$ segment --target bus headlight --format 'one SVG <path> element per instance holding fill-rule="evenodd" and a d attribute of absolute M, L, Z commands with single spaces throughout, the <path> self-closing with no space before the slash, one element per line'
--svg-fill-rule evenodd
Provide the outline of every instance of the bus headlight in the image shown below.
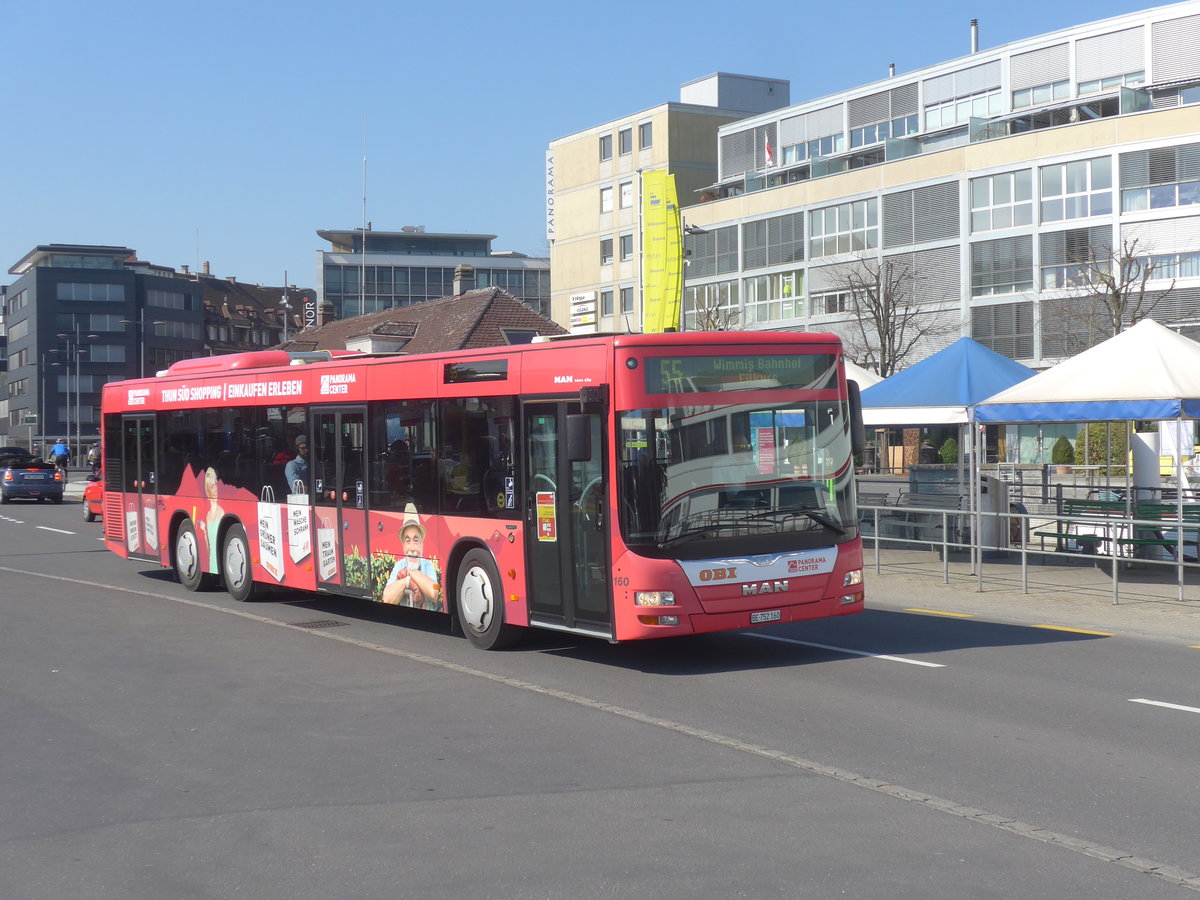
<path fill-rule="evenodd" d="M 863 583 L 863 572 L 860 568 L 846 573 L 844 577 L 843 586 L 851 586 L 858 585 Z"/>
<path fill-rule="evenodd" d="M 672 606 L 676 605 L 673 592 L 667 591 L 635 591 L 634 596 L 635 606 L 649 607 Z"/>

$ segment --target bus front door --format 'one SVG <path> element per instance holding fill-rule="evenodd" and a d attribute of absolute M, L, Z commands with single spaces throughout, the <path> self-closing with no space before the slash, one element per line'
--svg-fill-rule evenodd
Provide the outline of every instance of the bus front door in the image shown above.
<path fill-rule="evenodd" d="M 161 547 L 159 535 L 158 494 L 156 464 L 156 434 L 154 415 L 125 415 L 122 422 L 121 477 L 124 499 L 122 512 L 126 547 L 130 558 L 160 559 Z"/>
<path fill-rule="evenodd" d="M 578 402 L 538 402 L 524 404 L 523 420 L 526 439 L 525 504 L 531 617 L 534 624 L 610 637 L 613 629 L 609 585 L 609 568 L 606 529 L 607 515 L 605 481 L 603 474 L 603 433 L 600 415 L 588 415 L 590 457 L 585 460 L 568 460 L 566 434 L 567 413 L 578 410 Z"/>
<path fill-rule="evenodd" d="M 368 546 L 366 472 L 366 415 L 364 407 L 342 407 L 313 410 L 313 435 L 315 443 L 312 454 L 315 542 L 318 586 L 346 595 L 366 597 L 371 595 L 370 555 Z"/>

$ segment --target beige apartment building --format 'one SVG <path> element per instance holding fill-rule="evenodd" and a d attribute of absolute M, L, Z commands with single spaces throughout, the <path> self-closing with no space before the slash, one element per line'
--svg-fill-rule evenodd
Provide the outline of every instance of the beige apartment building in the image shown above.
<path fill-rule="evenodd" d="M 680 103 L 670 102 L 552 141 L 547 152 L 547 237 L 551 244 L 552 318 L 580 333 L 596 331 L 641 331 L 640 225 L 641 171 L 665 169 L 675 176 L 681 205 L 693 204 L 717 176 L 718 128 L 752 114 L 788 106 L 789 83 L 781 80 L 717 73 L 682 85 Z"/>
<path fill-rule="evenodd" d="M 712 147 L 697 147 L 699 127 L 661 148 L 634 152 L 628 167 L 598 161 L 603 135 L 668 113 L 668 106 L 555 142 L 558 234 L 552 249 L 553 317 L 567 324 L 573 295 L 598 294 L 597 323 L 600 329 L 640 331 L 636 205 L 608 207 L 604 192 L 636 177 L 637 168 L 667 167 L 679 175 L 682 214 L 693 233 L 685 235 L 684 325 L 696 327 L 696 311 L 721 311 L 734 328 L 854 332 L 848 272 L 888 265 L 911 276 L 899 289 L 915 297 L 929 331 L 917 359 L 966 335 L 1018 361 L 1039 368 L 1077 351 L 1070 299 L 1081 292 L 1082 271 L 1129 246 L 1153 266 L 1149 294 L 1169 292 L 1152 316 L 1192 336 L 1200 336 L 1200 0 L 1191 0 L 980 50 L 977 29 L 963 30 L 968 55 L 828 96 L 720 123 Z M 716 174 L 707 184 L 699 175 L 707 153 L 716 159 Z"/>

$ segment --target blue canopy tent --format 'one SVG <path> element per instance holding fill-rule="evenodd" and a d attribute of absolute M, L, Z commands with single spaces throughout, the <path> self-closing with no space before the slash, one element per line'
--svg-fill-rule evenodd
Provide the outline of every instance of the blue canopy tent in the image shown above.
<path fill-rule="evenodd" d="M 944 349 L 862 391 L 864 422 L 867 426 L 967 424 L 970 420 L 970 407 L 1034 375 L 1034 371 L 964 336 Z"/>

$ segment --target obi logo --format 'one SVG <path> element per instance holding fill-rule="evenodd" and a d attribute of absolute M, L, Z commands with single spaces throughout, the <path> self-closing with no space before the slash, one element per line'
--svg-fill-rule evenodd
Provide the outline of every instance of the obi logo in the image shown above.
<path fill-rule="evenodd" d="M 127 405 L 131 406 L 140 405 L 145 405 L 150 393 L 150 389 L 129 389 L 127 397 Z"/>
<path fill-rule="evenodd" d="M 705 569 L 700 571 L 698 577 L 701 582 L 727 581 L 736 578 L 736 567 L 721 568 Z"/>

